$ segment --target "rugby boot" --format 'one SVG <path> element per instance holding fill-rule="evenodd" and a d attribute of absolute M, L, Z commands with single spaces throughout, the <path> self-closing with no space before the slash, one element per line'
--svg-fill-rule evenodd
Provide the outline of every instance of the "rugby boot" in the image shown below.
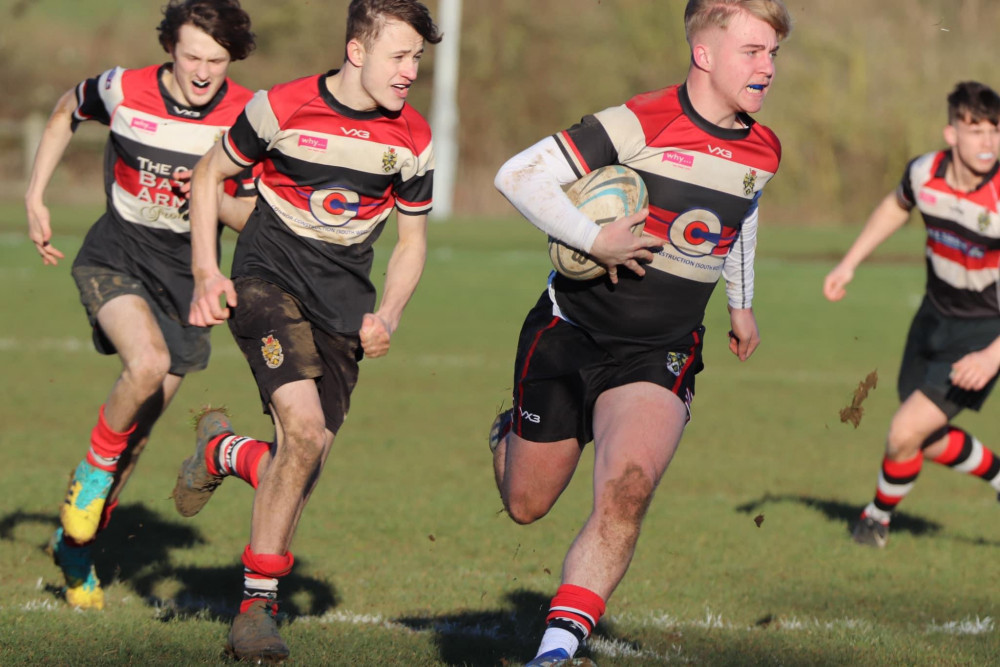
<path fill-rule="evenodd" d="M 91 543 L 78 546 L 71 545 L 66 542 L 63 527 L 56 530 L 51 543 L 51 550 L 54 562 L 62 571 L 65 581 L 65 599 L 69 605 L 82 609 L 103 609 L 104 599 L 102 590 L 94 568 L 91 553 Z"/>
<path fill-rule="evenodd" d="M 889 524 L 884 524 L 870 517 L 863 516 L 855 526 L 852 532 L 852 537 L 853 541 L 859 544 L 879 548 L 883 548 L 887 544 L 889 528 Z"/>
<path fill-rule="evenodd" d="M 226 647 L 227 654 L 234 659 L 262 664 L 276 664 L 284 661 L 289 655 L 289 649 L 278 633 L 276 619 L 276 602 L 268 600 L 258 599 L 252 602 L 246 611 L 237 615 L 233 622 Z"/>
<path fill-rule="evenodd" d="M 65 500 L 60 509 L 61 523 L 66 535 L 76 542 L 85 543 L 93 540 L 100 525 L 104 507 L 114 479 L 114 473 L 95 467 L 83 459 L 76 468 L 69 484 Z"/>
<path fill-rule="evenodd" d="M 198 513 L 210 499 L 213 493 L 224 480 L 224 476 L 212 474 L 208 469 L 206 459 L 206 450 L 210 441 L 221 435 L 233 433 L 232 425 L 224 412 L 220 410 L 208 410 L 198 418 L 196 430 L 196 449 L 192 456 L 184 460 L 179 470 L 176 484 L 172 495 L 178 513 L 185 517 L 191 517 Z"/>
<path fill-rule="evenodd" d="M 525 667 L 597 667 L 596 663 L 589 659 L 584 657 L 578 658 L 573 658 L 565 649 L 559 648 L 548 651 L 536 657 L 525 665 Z"/>
<path fill-rule="evenodd" d="M 492 424 L 489 436 L 489 443 L 490 451 L 494 452 L 501 441 L 507 437 L 512 427 L 512 408 L 499 413 Z"/>

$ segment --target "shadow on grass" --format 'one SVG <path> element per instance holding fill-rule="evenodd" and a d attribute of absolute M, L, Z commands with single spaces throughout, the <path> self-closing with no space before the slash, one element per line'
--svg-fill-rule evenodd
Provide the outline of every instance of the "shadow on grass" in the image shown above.
<path fill-rule="evenodd" d="M 533 658 L 544 631 L 551 595 L 522 589 L 506 594 L 507 609 L 492 611 L 480 611 L 430 616 L 415 616 L 393 619 L 398 623 L 416 631 L 432 632 L 442 662 L 453 665 L 495 665 L 513 662 L 525 663 Z M 623 642 L 614 635 L 614 630 L 607 622 L 600 622 L 593 635 L 610 641 Z M 577 657 L 593 657 L 585 647 L 578 652 Z"/>
<path fill-rule="evenodd" d="M 98 577 L 103 583 L 119 582 L 161 612 L 158 617 L 163 620 L 191 616 L 229 621 L 237 611 L 243 588 L 243 569 L 239 554 L 234 554 L 230 565 L 216 567 L 174 566 L 170 552 L 206 544 L 207 540 L 196 526 L 166 519 L 139 503 L 118 507 L 108 528 L 99 534 L 92 551 Z M 281 612 L 290 616 L 321 615 L 335 608 L 340 601 L 335 589 L 329 582 L 293 573 L 281 580 Z M 59 521 L 57 513 L 31 513 L 16 511 L 0 518 L 0 540 L 14 541 L 17 527 L 26 524 L 50 525 L 53 532 Z M 58 584 L 44 587 L 52 594 L 62 597 L 60 577 Z M 38 547 L 48 553 L 49 544 L 47 540 Z M 170 596 L 161 597 L 160 590 L 170 590 Z M 300 567 L 309 561 L 296 559 Z"/>
<path fill-rule="evenodd" d="M 861 507 L 835 500 L 817 498 L 803 495 L 773 495 L 768 493 L 758 499 L 737 506 L 736 511 L 747 514 L 761 513 L 766 505 L 778 503 L 796 503 L 819 511 L 832 521 L 844 523 L 846 531 L 850 532 L 860 515 Z M 894 512 L 892 520 L 891 529 L 893 533 L 906 532 L 916 536 L 934 536 L 941 532 L 943 526 L 939 523 L 903 512 Z"/>

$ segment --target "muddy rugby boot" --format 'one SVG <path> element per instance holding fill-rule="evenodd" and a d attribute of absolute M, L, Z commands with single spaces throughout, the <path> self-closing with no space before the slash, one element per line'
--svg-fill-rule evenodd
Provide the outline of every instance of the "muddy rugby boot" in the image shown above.
<path fill-rule="evenodd" d="M 209 500 L 216 489 L 224 480 L 224 476 L 212 474 L 208 469 L 206 461 L 206 450 L 210 441 L 221 435 L 233 433 L 233 428 L 226 414 L 221 410 L 208 410 L 198 418 L 196 430 L 196 448 L 192 456 L 184 460 L 179 470 L 176 484 L 172 495 L 178 513 L 185 517 L 191 517 L 197 514 Z"/>
<path fill-rule="evenodd" d="M 870 517 L 862 517 L 854 527 L 852 534 L 853 541 L 859 544 L 879 548 L 884 548 L 887 544 L 889 528 L 889 524 L 883 524 Z"/>
<path fill-rule="evenodd" d="M 284 661 L 289 655 L 289 649 L 278 633 L 276 619 L 276 602 L 260 599 L 253 601 L 247 610 L 237 615 L 233 622 L 225 652 L 234 659 L 262 664 L 276 664 Z"/>

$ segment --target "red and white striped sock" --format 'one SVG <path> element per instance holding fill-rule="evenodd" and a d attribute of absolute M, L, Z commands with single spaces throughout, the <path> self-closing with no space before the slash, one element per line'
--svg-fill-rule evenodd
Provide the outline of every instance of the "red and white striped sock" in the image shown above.
<path fill-rule="evenodd" d="M 590 635 L 605 611 L 605 602 L 600 596 L 586 588 L 569 584 L 562 584 L 550 604 L 549 614 L 546 619 L 547 627 L 542 639 L 537 656 L 558 648 L 564 648 L 572 657 L 578 648 Z"/>
<path fill-rule="evenodd" d="M 947 447 L 938 457 L 932 459 L 937 463 L 947 466 L 957 471 L 977 476 L 991 484 L 996 489 L 1000 492 L 1000 459 L 991 450 L 987 448 L 976 438 L 962 429 L 949 426 L 947 436 Z"/>
<path fill-rule="evenodd" d="M 272 613 L 277 613 L 277 600 L 278 580 L 290 573 L 295 559 L 290 551 L 283 555 L 271 554 L 258 554 L 252 551 L 248 543 L 241 558 L 244 565 L 244 586 L 243 599 L 240 606 L 240 613 L 246 612 L 252 603 L 257 600 L 264 600 L 273 604 Z"/>
<path fill-rule="evenodd" d="M 231 475 L 236 476 L 250 484 L 253 488 L 257 488 L 259 481 L 258 469 L 261 457 L 270 451 L 270 443 L 231 434 L 222 434 L 212 441 L 206 449 L 206 463 L 209 471 L 213 474 L 225 476 Z"/>
<path fill-rule="evenodd" d="M 886 456 L 883 460 L 878 480 L 878 484 L 874 500 L 865 509 L 862 514 L 862 518 L 870 517 L 884 524 L 888 524 L 893 510 L 912 489 L 917 478 L 922 468 L 923 454 L 919 453 L 912 458 L 905 461 L 892 461 Z"/>

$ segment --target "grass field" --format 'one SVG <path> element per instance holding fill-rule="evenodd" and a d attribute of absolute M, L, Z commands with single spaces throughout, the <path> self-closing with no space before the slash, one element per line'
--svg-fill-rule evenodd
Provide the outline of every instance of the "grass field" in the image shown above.
<path fill-rule="evenodd" d="M 902 340 L 923 285 L 920 228 L 906 231 L 860 271 L 845 302 L 830 305 L 820 298 L 821 280 L 857 230 L 770 228 L 764 223 L 759 252 L 756 309 L 764 343 L 749 363 L 739 364 L 724 347 L 727 322 L 721 288 L 707 318 L 706 371 L 700 376 L 693 420 L 648 516 L 635 560 L 588 649 L 600 665 L 995 665 L 999 649 L 996 585 L 1000 556 L 1000 507 L 985 483 L 929 464 L 894 524 L 889 546 L 881 551 L 859 548 L 848 540 L 848 526 L 873 493 L 885 429 L 896 404 L 894 386 Z M 490 421 L 510 390 L 511 361 L 520 320 L 541 289 L 547 268 L 542 236 L 523 221 L 463 221 L 432 224 L 428 270 L 385 359 L 364 362 L 352 409 L 293 542 L 296 570 L 282 585 L 284 632 L 295 664 L 507 665 L 524 663 L 534 654 L 549 598 L 558 585 L 561 557 L 590 508 L 589 456 L 552 514 L 533 526 L 517 527 L 501 513 L 485 440 Z M 190 376 L 161 422 L 109 530 L 101 536 L 97 567 L 106 591 L 106 611 L 83 613 L 67 608 L 59 595 L 60 575 L 43 549 L 54 528 L 68 473 L 85 452 L 89 430 L 118 370 L 117 361 L 94 354 L 67 262 L 43 268 L 25 234 L 19 207 L 1 206 L 0 257 L 3 368 L 0 386 L 0 664 L 217 664 L 242 583 L 239 556 L 248 536 L 250 489 L 228 480 L 203 512 L 189 521 L 176 516 L 169 496 L 180 460 L 193 448 L 191 413 L 206 402 L 227 404 L 241 433 L 271 437 L 247 368 L 224 327 L 215 331 L 213 362 L 207 371 Z M 56 209 L 54 243 L 72 257 L 96 211 Z M 877 368 L 880 379 L 857 430 L 837 416 L 862 378 Z M 1000 445 L 1000 424 L 988 413 L 959 419 L 986 443 Z M 383 266 L 393 235 L 387 231 L 377 264 Z"/>

